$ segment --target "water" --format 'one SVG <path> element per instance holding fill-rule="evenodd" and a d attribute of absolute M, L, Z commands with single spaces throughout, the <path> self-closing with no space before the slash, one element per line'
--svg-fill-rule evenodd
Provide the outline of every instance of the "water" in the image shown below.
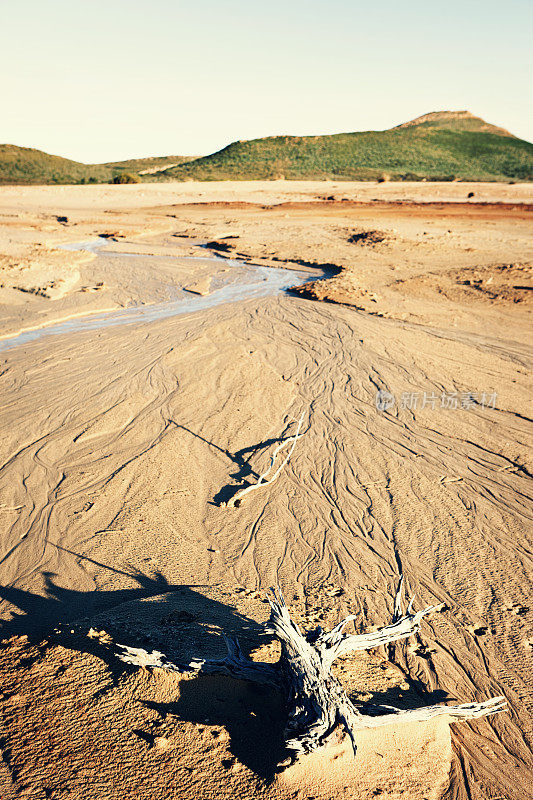
<path fill-rule="evenodd" d="M 55 323 L 33 330 L 28 330 L 0 341 L 0 351 L 37 341 L 47 336 L 73 333 L 142 322 L 146 323 L 174 316 L 207 310 L 225 303 L 269 296 L 316 277 L 308 272 L 250 265 L 237 260 L 215 256 L 179 256 L 180 260 L 189 260 L 216 263 L 217 267 L 222 263 L 231 269 L 228 273 L 213 277 L 212 283 L 213 291 L 207 296 L 196 295 L 181 289 L 176 290 L 174 299 L 154 304 L 133 306 L 108 312 L 96 313 Z M 108 243 L 106 239 L 99 239 L 63 245 L 63 249 L 74 251 L 84 250 L 97 254 Z M 105 258 L 155 258 L 162 257 L 134 253 L 105 252 Z"/>

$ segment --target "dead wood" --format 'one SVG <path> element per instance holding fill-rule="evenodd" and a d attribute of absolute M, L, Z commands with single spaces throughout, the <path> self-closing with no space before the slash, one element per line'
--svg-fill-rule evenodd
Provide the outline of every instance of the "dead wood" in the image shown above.
<path fill-rule="evenodd" d="M 245 656 L 236 640 L 224 636 L 228 652 L 224 660 L 194 660 L 187 665 L 178 666 L 172 663 L 160 652 L 122 646 L 121 659 L 131 664 L 180 672 L 193 671 L 199 674 L 219 674 L 272 686 L 282 690 L 286 696 L 287 718 L 285 729 L 285 746 L 295 755 L 311 752 L 322 746 L 337 726 L 342 726 L 350 738 L 354 754 L 357 750 L 356 737 L 357 730 L 407 722 L 426 721 L 443 714 L 454 720 L 472 719 L 502 711 L 506 705 L 505 697 L 498 696 L 482 702 L 451 706 L 436 705 L 407 710 L 386 706 L 376 706 L 363 713 L 354 706 L 342 685 L 330 671 L 335 659 L 352 651 L 367 650 L 407 638 L 417 632 L 422 619 L 440 607 L 432 605 L 413 613 L 413 598 L 408 604 L 405 615 L 402 611 L 402 580 L 400 580 L 391 624 L 366 634 L 346 634 L 343 629 L 356 617 L 350 615 L 327 633 L 320 628 L 304 633 L 291 619 L 281 591 L 272 591 L 269 600 L 271 611 L 269 619 L 264 625 L 264 632 L 273 634 L 281 643 L 281 657 L 275 665 L 255 662 Z"/>
<path fill-rule="evenodd" d="M 272 453 L 270 464 L 266 471 L 259 476 L 256 483 L 247 485 L 237 491 L 235 495 L 222 505 L 226 507 L 239 507 L 244 498 L 252 492 L 271 484 L 276 480 L 283 469 L 288 463 L 291 457 L 298 439 L 303 435 L 300 431 L 303 423 L 304 415 L 303 413 L 298 422 L 295 434 L 279 442 Z M 272 475 L 270 474 L 275 466 L 279 453 L 290 445 L 290 449 L 284 459 Z"/>

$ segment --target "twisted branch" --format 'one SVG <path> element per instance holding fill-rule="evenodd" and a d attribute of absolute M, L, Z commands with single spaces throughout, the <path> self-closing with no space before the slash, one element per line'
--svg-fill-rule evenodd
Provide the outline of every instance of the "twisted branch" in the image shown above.
<path fill-rule="evenodd" d="M 239 490 L 235 495 L 222 505 L 226 507 L 238 507 L 241 503 L 244 497 L 253 491 L 273 483 L 290 460 L 297 441 L 303 435 L 300 432 L 304 417 L 304 413 L 302 413 L 297 426 L 296 433 L 280 442 L 273 451 L 270 464 L 266 471 L 260 475 L 256 483 L 248 485 Z M 292 445 L 288 453 L 273 475 L 269 479 L 270 472 L 274 468 L 278 454 L 290 444 Z"/>
<path fill-rule="evenodd" d="M 440 606 L 429 606 L 413 614 L 413 597 L 402 614 L 402 594 L 403 580 L 400 580 L 391 624 L 368 634 L 350 635 L 343 633 L 346 624 L 355 619 L 354 615 L 349 616 L 327 633 L 319 629 L 303 633 L 291 618 L 281 591 L 271 590 L 269 619 L 264 625 L 264 632 L 274 634 L 281 641 L 281 655 L 277 665 L 255 662 L 245 656 L 236 640 L 224 636 L 228 652 L 224 659 L 216 660 L 196 659 L 181 667 L 169 661 L 163 654 L 119 645 L 123 652 L 119 657 L 128 663 L 146 667 L 155 667 L 177 672 L 193 671 L 199 674 L 219 674 L 259 683 L 280 689 L 285 693 L 287 705 L 287 720 L 285 728 L 285 747 L 296 754 L 311 752 L 324 744 L 339 723 L 349 736 L 355 755 L 356 749 L 356 732 L 362 729 L 417 721 L 424 722 L 443 715 L 455 720 L 473 719 L 503 711 L 506 705 L 505 697 L 499 696 L 482 702 L 452 706 L 436 705 L 409 710 L 402 710 L 389 706 L 374 706 L 369 713 L 362 713 L 352 703 L 338 679 L 330 671 L 336 658 L 349 652 L 374 648 L 384 644 L 405 639 L 417 631 L 423 617 L 437 610 Z"/>

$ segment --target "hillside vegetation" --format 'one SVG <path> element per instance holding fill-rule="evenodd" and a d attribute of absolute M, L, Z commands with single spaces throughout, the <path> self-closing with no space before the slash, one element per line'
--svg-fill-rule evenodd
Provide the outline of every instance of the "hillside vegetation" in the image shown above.
<path fill-rule="evenodd" d="M 504 129 L 490 124 L 466 111 L 441 111 L 428 114 L 386 131 L 371 131 L 318 136 L 280 136 L 235 142 L 215 153 L 204 157 L 167 156 L 88 165 L 51 155 L 38 150 L 0 144 L 0 184 L 109 182 L 126 172 L 139 175 L 143 181 L 180 180 L 328 179 L 341 180 L 370 180 L 381 179 L 404 180 L 449 180 L 514 181 L 533 180 L 533 144 L 515 137 Z"/>
<path fill-rule="evenodd" d="M 0 184 L 64 184 L 108 182 L 121 173 L 153 173 L 157 170 L 164 169 L 189 159 L 182 156 L 166 156 L 89 165 L 46 153 L 39 150 L 7 144 L 0 144 Z"/>
<path fill-rule="evenodd" d="M 152 157 L 148 158 L 132 159 L 116 162 L 110 162 L 100 165 L 115 171 L 123 171 L 134 172 L 140 175 L 150 174 L 154 174 L 175 165 L 190 161 L 195 157 L 172 155 L 173 156 Z"/>
<path fill-rule="evenodd" d="M 52 155 L 39 150 L 21 147 L 15 145 L 3 144 L 0 148 L 0 184 L 61 184 L 87 182 L 104 182 L 110 179 L 114 174 L 111 169 L 103 165 L 89 165 Z"/>
<path fill-rule="evenodd" d="M 162 172 L 159 177 L 176 180 L 266 179 L 270 178 L 356 180 L 387 178 L 394 179 L 411 179 L 528 180 L 533 179 L 533 144 L 510 136 L 483 132 L 434 128 L 430 124 L 379 132 L 368 132 L 306 137 L 275 137 L 234 143 L 214 154 Z"/>

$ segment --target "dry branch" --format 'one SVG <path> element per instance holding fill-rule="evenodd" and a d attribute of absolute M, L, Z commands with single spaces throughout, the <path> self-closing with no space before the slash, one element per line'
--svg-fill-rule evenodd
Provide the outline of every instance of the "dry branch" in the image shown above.
<path fill-rule="evenodd" d="M 270 465 L 265 472 L 260 475 L 256 483 L 248 485 L 239 490 L 236 494 L 225 503 L 221 504 L 227 507 L 238 507 L 241 503 L 244 497 L 250 493 L 273 483 L 290 460 L 297 441 L 303 435 L 300 432 L 304 417 L 303 412 L 297 424 L 296 434 L 289 437 L 278 443 L 272 454 Z M 292 445 L 287 455 L 270 478 L 269 475 L 274 467 L 279 453 L 288 445 Z"/>
<path fill-rule="evenodd" d="M 341 684 L 330 670 L 336 658 L 349 652 L 369 649 L 406 638 L 416 632 L 424 616 L 436 610 L 438 606 L 429 606 L 413 614 L 413 598 L 408 604 L 406 612 L 402 613 L 402 580 L 400 580 L 391 624 L 369 634 L 351 635 L 343 632 L 346 624 L 355 618 L 350 615 L 329 632 L 323 632 L 321 628 L 303 633 L 291 619 L 281 591 L 273 592 L 269 600 L 271 609 L 270 618 L 264 625 L 264 632 L 273 634 L 281 641 L 281 655 L 277 664 L 266 664 L 253 661 L 244 656 L 237 641 L 225 637 L 228 653 L 224 660 L 195 660 L 181 667 L 171 663 L 161 653 L 121 646 L 124 652 L 120 657 L 129 663 L 147 667 L 157 667 L 173 671 L 193 671 L 200 674 L 220 674 L 276 687 L 285 693 L 287 708 L 287 720 L 285 728 L 285 746 L 295 754 L 311 752 L 324 744 L 337 725 L 342 725 L 350 738 L 354 753 L 356 752 L 356 734 L 358 730 L 397 723 L 424 721 L 443 715 L 459 720 L 472 719 L 504 710 L 506 702 L 504 697 L 495 697 L 481 703 L 471 703 L 455 706 L 436 705 L 409 710 L 402 710 L 388 706 L 374 706 L 370 713 L 361 713 L 352 703 Z"/>

